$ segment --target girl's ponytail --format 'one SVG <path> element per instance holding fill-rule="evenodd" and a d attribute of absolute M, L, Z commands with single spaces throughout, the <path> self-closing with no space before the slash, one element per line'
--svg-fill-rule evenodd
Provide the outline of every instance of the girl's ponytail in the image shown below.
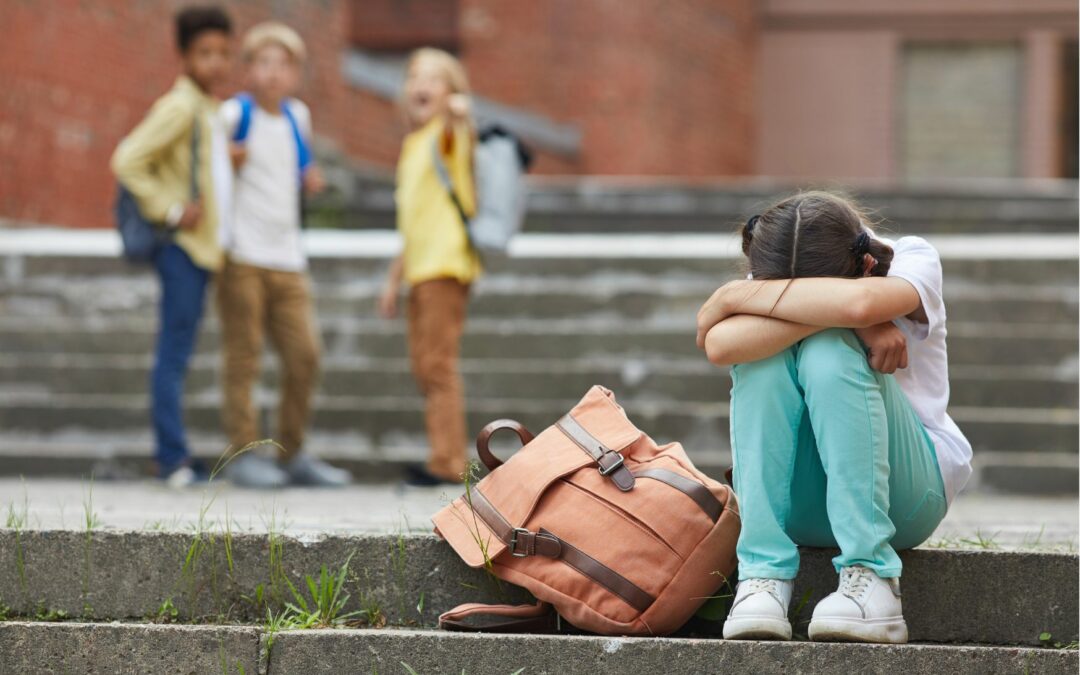
<path fill-rule="evenodd" d="M 871 236 L 868 236 L 867 252 L 878 262 L 871 271 L 871 276 L 887 276 L 889 270 L 894 256 L 894 252 L 892 248 L 882 241 Z"/>
<path fill-rule="evenodd" d="M 755 215 L 750 217 L 744 225 L 741 231 L 742 241 L 742 252 L 748 256 L 751 243 L 752 243 L 754 229 L 761 216 L 759 215 Z"/>

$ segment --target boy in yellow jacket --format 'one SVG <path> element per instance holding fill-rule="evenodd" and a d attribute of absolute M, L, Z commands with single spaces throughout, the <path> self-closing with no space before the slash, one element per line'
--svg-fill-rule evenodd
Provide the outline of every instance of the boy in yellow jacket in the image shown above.
<path fill-rule="evenodd" d="M 174 234 L 172 242 L 157 251 L 153 263 L 161 283 L 160 323 L 151 382 L 151 406 L 159 476 L 174 488 L 189 485 L 198 478 L 197 467 L 193 467 L 183 425 L 181 401 L 184 381 L 203 312 L 206 290 L 211 274 L 220 268 L 223 260 L 219 229 L 231 189 L 227 142 L 216 116 L 217 102 L 212 94 L 226 82 L 230 67 L 231 21 L 222 9 L 215 7 L 188 7 L 176 15 L 177 42 L 184 70 L 170 91 L 156 102 L 144 119 L 118 146 L 110 162 L 117 179 L 134 197 L 145 219 L 166 225 Z M 192 138 L 197 133 L 197 165 L 193 168 Z"/>

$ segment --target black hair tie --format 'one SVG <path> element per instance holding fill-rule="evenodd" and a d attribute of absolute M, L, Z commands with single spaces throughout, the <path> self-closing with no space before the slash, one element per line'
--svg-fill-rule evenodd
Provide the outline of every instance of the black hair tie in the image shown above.
<path fill-rule="evenodd" d="M 755 227 L 761 217 L 760 215 L 752 215 L 747 221 L 745 227 L 747 233 L 752 235 Z"/>
<path fill-rule="evenodd" d="M 864 229 L 856 236 L 855 241 L 851 248 L 853 255 L 856 259 L 861 259 L 865 254 L 869 253 L 870 243 L 870 236 Z"/>

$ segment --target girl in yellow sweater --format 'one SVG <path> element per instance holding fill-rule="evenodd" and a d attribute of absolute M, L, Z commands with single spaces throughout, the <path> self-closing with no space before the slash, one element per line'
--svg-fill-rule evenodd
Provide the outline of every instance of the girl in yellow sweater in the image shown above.
<path fill-rule="evenodd" d="M 397 226 L 403 238 L 402 254 L 392 262 L 379 304 L 380 313 L 387 318 L 395 316 L 402 279 L 409 285 L 407 313 L 409 349 L 414 376 L 426 402 L 425 421 L 431 452 L 427 465 L 410 467 L 407 482 L 416 486 L 461 482 L 466 465 L 466 430 L 463 387 L 458 367 L 460 341 L 464 326 L 469 287 L 481 272 L 478 256 L 470 245 L 462 217 L 436 172 L 435 152 L 447 168 L 464 213 L 470 217 L 475 211 L 472 165 L 474 138 L 465 70 L 456 58 L 441 50 L 426 48 L 414 52 L 409 61 L 401 103 L 410 132 L 405 138 L 398 163 L 396 192 Z"/>

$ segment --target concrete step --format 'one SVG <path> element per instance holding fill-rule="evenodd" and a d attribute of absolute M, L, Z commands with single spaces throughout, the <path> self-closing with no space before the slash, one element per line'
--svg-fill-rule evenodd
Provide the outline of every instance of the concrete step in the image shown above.
<path fill-rule="evenodd" d="M 574 180 L 544 178 L 530 182 L 526 232 L 705 232 L 732 231 L 774 201 L 795 193 L 801 186 L 754 181 L 658 184 L 651 176 L 647 182 L 605 177 Z M 1077 210 L 1075 181 L 1057 181 L 1036 186 L 1008 184 L 984 185 L 858 186 L 843 189 L 853 194 L 892 230 L 900 233 L 913 231 L 960 233 L 1015 232 L 1075 232 Z M 338 227 L 369 228 L 393 228 L 393 187 L 389 184 L 379 187 L 366 182 L 344 209 L 329 206 L 315 219 Z"/>
<path fill-rule="evenodd" d="M 87 430 L 32 433 L 0 433 L 0 476 L 41 477 L 45 476 L 94 477 L 99 480 L 123 480 L 156 475 L 152 454 L 154 443 L 148 429 L 137 430 Z M 981 490 L 1013 495 L 1076 495 L 1080 478 L 1080 458 L 1077 454 L 1030 447 L 1026 450 L 978 451 L 973 458 L 973 472 L 967 490 Z M 350 471 L 357 482 L 364 484 L 393 484 L 402 479 L 407 465 L 427 461 L 427 439 L 418 428 L 395 435 L 375 446 L 370 438 L 349 432 L 334 433 L 315 428 L 307 437 L 306 446 L 312 453 Z M 217 465 L 228 442 L 220 433 L 195 431 L 188 435 L 193 454 L 211 468 Z M 731 464 L 730 451 L 689 447 L 688 451 L 696 466 L 706 474 L 719 478 Z M 516 449 L 510 439 L 496 439 L 492 448 L 501 456 L 510 456 Z"/>
<path fill-rule="evenodd" d="M 494 583 L 485 571 L 468 568 L 448 546 L 431 535 L 409 534 L 316 537 L 298 540 L 280 533 L 250 534 L 207 521 L 193 532 L 0 530 L 0 598 L 17 613 L 32 615 L 39 605 L 87 619 L 135 619 L 155 615 L 165 600 L 171 598 L 180 620 L 198 616 L 228 622 L 264 619 L 266 606 L 275 606 L 285 578 L 301 584 L 303 575 L 316 573 L 322 565 L 336 570 L 351 554 L 348 609 L 379 609 L 390 624 L 432 626 L 439 613 L 462 602 L 522 601 L 527 595 L 511 585 Z M 913 641 L 1023 645 L 1039 646 L 1039 635 L 1047 631 L 1062 641 L 1075 640 L 1078 632 L 1078 559 L 1077 554 L 916 549 L 900 554 L 904 564 L 904 611 Z M 836 576 L 829 559 L 836 551 L 804 548 L 794 597 L 809 599 L 802 607 L 791 606 L 796 631 L 802 633 L 815 602 L 836 588 Z M 262 602 L 243 600 L 263 584 Z M 1009 579 L 988 593 L 986 579 Z M 695 631 L 716 633 L 713 626 L 691 626 Z M 617 553 L 592 551 L 603 559 Z M 576 544 L 590 552 L 590 543 Z"/>
<path fill-rule="evenodd" d="M 694 315 L 719 284 L 684 284 L 682 288 L 635 287 L 641 284 L 622 284 L 605 287 L 595 284 L 583 286 L 581 280 L 567 283 L 572 288 L 558 289 L 556 283 L 547 283 L 541 288 L 534 284 L 479 285 L 468 307 L 471 318 L 512 320 L 523 319 L 607 318 L 636 320 L 685 319 Z M 66 284 L 62 288 L 25 286 L 0 290 L 0 310 L 7 316 L 27 316 L 76 319 L 107 315 L 117 320 L 137 319 L 157 312 L 158 289 L 148 283 L 136 293 L 128 286 L 119 291 L 116 283 L 86 283 L 73 288 Z M 1042 324 L 1052 327 L 1057 324 L 1076 323 L 1079 317 L 1077 298 L 1054 287 L 1030 286 L 1012 286 L 997 292 L 991 287 L 973 296 L 958 292 L 945 297 L 950 322 Z M 323 320 L 374 314 L 375 303 L 381 288 L 377 281 L 363 284 L 337 285 L 326 282 L 314 288 L 316 312 Z"/>
<path fill-rule="evenodd" d="M 694 325 L 688 322 L 616 322 L 601 320 L 517 320 L 475 319 L 467 324 L 462 347 L 462 358 L 503 358 L 534 359 L 660 357 L 704 358 L 694 343 Z M 950 325 L 949 348 L 951 365 L 1007 364 L 1075 368 L 1078 341 L 1074 324 L 1059 324 L 1049 327 L 1017 324 L 955 323 Z M 0 328 L 0 343 L 6 353 L 150 353 L 156 334 L 155 320 L 64 319 L 9 317 Z M 342 318 L 321 320 L 322 339 L 327 355 L 378 358 L 402 358 L 406 356 L 405 325 L 400 321 Z M 220 347 L 220 331 L 214 322 L 208 322 L 200 336 L 200 349 L 214 351 Z"/>
<path fill-rule="evenodd" d="M 900 646 L 804 642 L 776 643 L 706 639 L 466 634 L 413 629 L 358 629 L 287 631 L 277 633 L 269 647 L 265 633 L 253 627 L 125 624 L 7 622 L 0 625 L 0 659 L 18 673 L 73 672 L 118 672 L 153 664 L 155 672 L 293 673 L 332 674 L 344 672 L 500 675 L 508 673 L 621 675 L 632 671 L 695 675 L 706 673 L 878 673 L 895 672 L 1000 675 L 1023 672 L 1052 674 L 1076 672 L 1078 661 L 1076 650 L 954 645 L 912 644 Z"/>
<path fill-rule="evenodd" d="M 100 393 L 89 395 L 10 393 L 0 395 L 0 428 L 14 432 L 40 433 L 64 430 L 130 431 L 144 428 L 148 422 L 148 396 Z M 1013 450 L 1024 448 L 1066 453 L 1076 453 L 1078 424 L 1076 408 L 980 408 L 954 407 L 949 410 L 976 450 Z M 312 428 L 323 431 L 355 433 L 377 447 L 401 435 L 417 434 L 423 427 L 423 401 L 420 397 L 334 396 L 322 394 L 315 399 Z M 629 417 L 659 441 L 677 440 L 696 451 L 728 450 L 727 403 L 715 402 L 626 401 Z M 534 429 L 544 429 L 574 404 L 578 396 L 566 399 L 470 399 L 467 420 L 469 430 L 474 433 L 488 422 L 499 417 L 512 417 Z M 220 396 L 216 393 L 188 400 L 185 412 L 188 429 L 210 433 L 221 428 Z M 273 416 L 273 405 L 260 406 L 265 420 Z"/>
<path fill-rule="evenodd" d="M 727 235 L 558 235 L 524 234 L 514 240 L 508 261 L 489 261 L 487 281 L 541 281 L 560 278 L 595 281 L 605 279 L 716 280 L 717 284 L 746 274 L 738 238 Z M 947 289 L 960 283 L 1054 285 L 1075 289 L 1077 274 L 1077 240 L 1074 227 L 1071 235 L 932 236 L 931 240 L 941 253 Z M 135 279 L 150 277 L 146 266 L 130 265 L 119 259 L 119 240 L 112 231 L 0 231 L 0 278 L 7 286 L 42 277 L 72 281 L 100 280 L 104 275 Z M 348 282 L 378 278 L 401 246 L 397 233 L 389 232 L 310 231 L 304 236 L 314 278 L 320 282 Z"/>
<path fill-rule="evenodd" d="M 635 319 L 685 319 L 693 316 L 720 283 L 716 280 L 660 281 L 649 279 L 576 279 L 548 278 L 539 283 L 534 280 L 479 281 L 469 306 L 470 318 L 520 319 L 605 317 Z M 73 285 L 66 279 L 39 279 L 12 285 L 0 285 L 0 309 L 5 316 L 64 317 L 76 318 L 106 316 L 117 320 L 153 316 L 157 310 L 158 288 L 151 278 L 135 281 L 114 276 Z M 978 286 L 957 284 L 955 288 L 948 288 L 945 298 L 951 322 L 1038 324 L 1075 324 L 1079 316 L 1076 290 L 1052 286 L 1016 285 Z M 381 287 L 381 278 L 346 282 L 323 281 L 314 287 L 317 314 L 324 318 L 371 316 Z"/>
<path fill-rule="evenodd" d="M 480 398 L 571 398 L 599 381 L 619 392 L 620 400 L 727 401 L 731 385 L 727 369 L 715 368 L 700 358 L 641 359 L 546 360 L 466 359 L 460 363 L 468 395 Z M 69 394 L 91 394 L 96 393 L 139 394 L 146 391 L 151 358 L 125 355 L 23 353 L 0 356 L 0 393 Z M 1078 405 L 1077 379 L 1057 367 L 981 366 L 955 366 L 950 373 L 950 401 L 955 406 L 1064 408 Z M 361 396 L 372 393 L 390 396 L 412 396 L 418 393 L 407 358 L 382 359 L 329 357 L 323 360 L 320 391 L 331 396 Z M 212 393 L 220 388 L 221 360 L 218 355 L 202 354 L 195 358 L 186 380 L 186 391 L 195 397 Z M 260 384 L 260 395 L 272 396 L 280 377 L 277 359 L 267 355 Z"/>

